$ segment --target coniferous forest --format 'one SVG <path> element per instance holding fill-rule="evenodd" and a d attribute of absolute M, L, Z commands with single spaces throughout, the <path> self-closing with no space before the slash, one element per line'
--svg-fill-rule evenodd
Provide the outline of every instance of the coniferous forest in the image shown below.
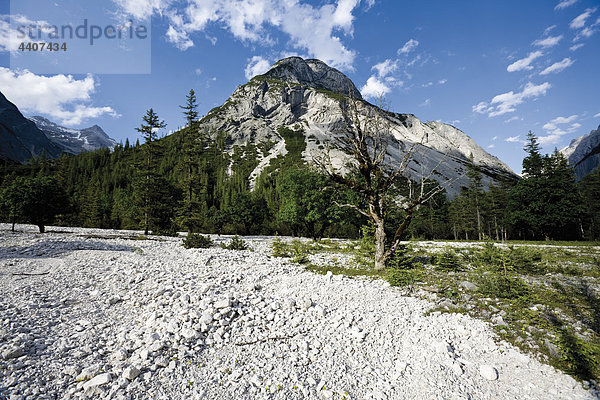
<path fill-rule="evenodd" d="M 327 176 L 305 162 L 301 156 L 306 146 L 303 131 L 281 127 L 278 132 L 285 140 L 287 154 L 273 159 L 250 188 L 250 174 L 258 164 L 259 154 L 267 155 L 274 142 L 231 147 L 225 132 L 203 132 L 198 117 L 195 93 L 191 90 L 182 109 L 187 121 L 186 127 L 171 135 L 159 138 L 157 132 L 166 126 L 153 109 L 149 109 L 137 130 L 141 141 L 117 145 L 112 151 L 105 149 L 51 160 L 42 155 L 26 165 L 3 164 L 1 168 L 0 204 L 2 221 L 37 224 L 42 232 L 47 224 L 120 229 L 140 229 L 148 233 L 171 235 L 179 231 L 242 235 L 273 234 L 313 237 L 358 237 L 367 220 L 351 209 L 337 207 L 338 203 L 362 205 L 354 193 L 333 183 Z M 468 170 L 469 185 L 451 200 L 443 190 L 418 208 L 405 234 L 407 238 L 473 240 L 488 238 L 496 240 L 600 240 L 600 169 L 593 172 L 577 183 L 572 170 L 563 155 L 556 151 L 549 155 L 542 154 L 536 136 L 530 132 L 524 149 L 523 178 L 517 181 L 500 181 L 488 188 L 483 186 L 480 169 L 471 163 Z M 403 210 L 391 208 L 389 231 L 393 232 L 402 219 Z M 402 193 L 400 186 L 394 193 Z"/>

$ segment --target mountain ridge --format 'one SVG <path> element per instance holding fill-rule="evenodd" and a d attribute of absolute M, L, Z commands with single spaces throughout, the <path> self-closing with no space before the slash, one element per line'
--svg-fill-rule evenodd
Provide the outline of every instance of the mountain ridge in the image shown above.
<path fill-rule="evenodd" d="M 210 132 L 227 132 L 231 147 L 248 143 L 275 143 L 251 175 L 250 186 L 265 167 L 264 159 L 286 154 L 284 139 L 277 131 L 281 127 L 302 129 L 307 146 L 302 155 L 306 162 L 311 163 L 325 152 L 325 145 L 341 135 L 345 127 L 341 105 L 352 97 L 357 101 L 362 116 L 375 113 L 383 117 L 390 125 L 391 139 L 397 146 L 390 146 L 389 151 L 392 161 L 400 162 L 404 154 L 399 148 L 401 144 L 415 144 L 416 152 L 409 167 L 411 178 L 418 179 L 425 169 L 428 173 L 441 163 L 444 167 L 433 177 L 441 183 L 452 181 L 449 188 L 450 195 L 458 194 L 462 187 L 468 186 L 466 171 L 472 154 L 474 163 L 482 169 L 484 186 L 500 179 L 518 179 L 517 175 L 503 162 L 488 153 L 471 138 L 458 129 L 449 125 L 431 121 L 424 123 L 412 114 L 402 114 L 385 111 L 362 99 L 355 86 L 349 78 L 319 60 L 304 60 L 297 56 L 278 61 L 264 74 L 253 77 L 250 81 L 238 87 L 222 106 L 214 108 L 201 121 L 201 127 Z M 334 148 L 331 152 L 333 167 L 343 171 L 350 157 Z"/>
<path fill-rule="evenodd" d="M 102 148 L 113 148 L 117 145 L 116 141 L 108 136 L 100 126 L 96 125 L 87 128 L 79 129 L 68 128 L 60 125 L 40 116 L 33 116 L 28 118 L 34 122 L 39 129 L 52 141 L 61 147 L 67 152 L 73 154 L 79 154 L 85 151 L 91 151 Z"/>
<path fill-rule="evenodd" d="M 595 170 L 600 164 L 600 124 L 597 129 L 591 131 L 587 134 L 579 137 L 572 140 L 570 144 L 559 151 L 566 157 L 570 164 L 573 168 L 578 181 L 588 174 Z"/>
<path fill-rule="evenodd" d="M 46 136 L 33 122 L 24 117 L 17 107 L 11 102 L 0 92 L 0 158 L 20 163 L 24 163 L 33 157 L 42 155 L 44 153 L 51 158 L 59 157 L 62 152 L 61 148 L 50 140 Z"/>

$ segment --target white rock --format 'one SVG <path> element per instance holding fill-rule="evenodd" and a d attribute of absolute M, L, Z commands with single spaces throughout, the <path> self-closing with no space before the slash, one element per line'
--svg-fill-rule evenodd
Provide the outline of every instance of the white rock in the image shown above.
<path fill-rule="evenodd" d="M 497 380 L 498 378 L 498 372 L 493 366 L 487 365 L 481 365 L 479 368 L 480 375 L 486 379 L 489 380 Z"/>
<path fill-rule="evenodd" d="M 124 378 L 130 381 L 134 380 L 136 377 L 140 375 L 141 371 L 137 368 L 133 366 L 132 366 L 125 368 L 122 375 L 123 377 Z"/>
<path fill-rule="evenodd" d="M 231 306 L 231 300 L 228 298 L 217 301 L 215 304 L 215 308 L 219 309 L 223 309 Z"/>
<path fill-rule="evenodd" d="M 195 330 L 190 328 L 185 328 L 181 331 L 181 335 L 188 340 L 198 338 L 200 333 Z"/>
<path fill-rule="evenodd" d="M 112 380 L 112 377 L 110 373 L 103 373 L 101 374 L 96 376 L 90 380 L 86 382 L 83 386 L 84 391 L 85 390 L 99 386 L 104 385 L 108 383 Z"/>

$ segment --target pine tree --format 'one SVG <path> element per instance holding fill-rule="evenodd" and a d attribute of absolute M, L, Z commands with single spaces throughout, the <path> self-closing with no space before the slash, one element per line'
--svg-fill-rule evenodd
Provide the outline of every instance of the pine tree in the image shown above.
<path fill-rule="evenodd" d="M 469 165 L 467 163 L 467 176 L 469 180 L 469 186 L 466 193 L 470 204 L 470 208 L 475 211 L 477 226 L 478 239 L 482 241 L 482 213 L 481 204 L 483 196 L 483 192 L 482 175 L 481 170 L 478 166 L 474 164 L 473 157 L 471 153 Z"/>
<path fill-rule="evenodd" d="M 201 206 L 198 201 L 198 195 L 202 188 L 198 168 L 202 143 L 199 131 L 197 104 L 196 96 L 193 88 L 186 97 L 186 106 L 180 106 L 184 111 L 187 123 L 185 128 L 181 131 L 182 139 L 183 157 L 180 158 L 179 164 L 179 168 L 183 170 L 184 176 L 181 182 L 181 186 L 183 193 L 183 201 L 181 206 L 178 211 L 178 222 L 190 233 L 198 229 L 202 225 L 201 210 Z"/>
<path fill-rule="evenodd" d="M 528 155 L 524 159 L 522 163 L 523 169 L 523 177 L 538 177 L 542 176 L 543 162 L 543 158 L 540 152 L 541 148 L 536 137 L 530 130 L 527 135 L 527 142 L 524 149 Z"/>
<path fill-rule="evenodd" d="M 157 159 L 159 148 L 157 144 L 158 134 L 159 129 L 166 127 L 165 123 L 159 119 L 158 116 L 151 107 L 143 118 L 143 122 L 140 127 L 135 129 L 142 135 L 145 142 L 143 147 L 144 157 L 138 165 L 138 189 L 143 215 L 142 221 L 145 234 L 148 234 L 151 226 L 153 226 L 156 218 L 155 211 L 157 206 L 155 192 L 158 175 L 157 172 Z"/>

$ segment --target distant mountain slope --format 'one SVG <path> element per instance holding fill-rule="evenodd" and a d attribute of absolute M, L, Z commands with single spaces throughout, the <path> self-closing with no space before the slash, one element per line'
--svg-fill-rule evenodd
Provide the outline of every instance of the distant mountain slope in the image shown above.
<path fill-rule="evenodd" d="M 597 130 L 592 130 L 589 134 L 579 137 L 571 141 L 570 145 L 562 149 L 561 151 L 565 156 L 573 167 L 578 181 L 588 174 L 595 170 L 600 164 L 600 125 Z"/>
<path fill-rule="evenodd" d="M 35 123 L 39 129 L 43 131 L 49 139 L 64 149 L 67 153 L 78 154 L 85 151 L 90 151 L 102 148 L 113 148 L 117 144 L 115 140 L 111 138 L 104 132 L 102 128 L 97 125 L 87 128 L 78 130 L 61 126 L 45 118 L 38 116 L 28 118 Z"/>
<path fill-rule="evenodd" d="M 342 134 L 345 126 L 340 103 L 348 99 L 348 92 L 359 101 L 361 115 L 378 115 L 387 121 L 390 127 L 391 139 L 394 143 L 389 149 L 392 162 L 400 163 L 406 149 L 415 142 L 417 149 L 409 166 L 410 175 L 416 179 L 435 168 L 437 172 L 432 177 L 441 182 L 453 181 L 448 190 L 451 195 L 458 193 L 461 187 L 469 185 L 466 172 L 470 154 L 483 171 L 483 181 L 486 186 L 498 178 L 519 179 L 507 165 L 488 153 L 463 132 L 453 126 L 436 122 L 423 123 L 412 114 L 400 114 L 387 112 L 363 100 L 353 82 L 339 71 L 318 60 L 307 60 L 297 57 L 290 57 L 277 62 L 267 73 L 253 78 L 247 83 L 238 87 L 223 105 L 210 111 L 201 122 L 205 131 L 227 133 L 231 147 L 248 143 L 258 144 L 269 143 L 269 153 L 261 156 L 260 163 L 250 177 L 251 187 L 262 170 L 268 166 L 271 159 L 287 154 L 284 138 L 277 132 L 279 128 L 301 129 L 305 135 L 306 149 L 302 155 L 308 163 L 325 153 L 326 145 Z M 333 166 L 342 170 L 349 160 L 348 155 L 332 149 L 331 156 Z"/>
<path fill-rule="evenodd" d="M 32 157 L 41 155 L 44 150 L 49 158 L 59 157 L 62 151 L 60 147 L 48 139 L 44 133 L 31 121 L 24 117 L 17 107 L 12 103 L 0 92 L 0 158 L 15 161 L 20 163 L 24 163 Z"/>

